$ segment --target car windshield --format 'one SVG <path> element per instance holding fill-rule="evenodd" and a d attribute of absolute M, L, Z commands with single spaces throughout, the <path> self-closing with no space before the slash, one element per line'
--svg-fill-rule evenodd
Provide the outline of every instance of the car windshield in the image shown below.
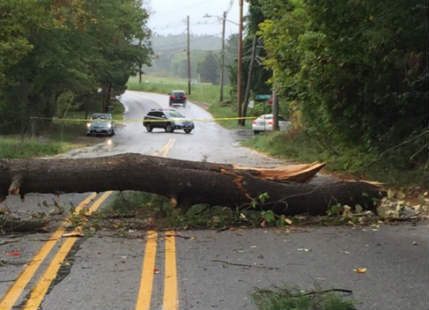
<path fill-rule="evenodd" d="M 164 113 L 168 115 L 166 116 L 168 116 L 172 118 L 186 118 L 183 115 L 176 111 L 169 111 Z"/>
<path fill-rule="evenodd" d="M 173 91 L 173 95 L 178 96 L 183 96 L 184 94 L 184 92 L 182 91 Z"/>
<path fill-rule="evenodd" d="M 94 114 L 90 117 L 94 120 L 110 120 L 111 118 L 111 116 L 107 114 Z"/>

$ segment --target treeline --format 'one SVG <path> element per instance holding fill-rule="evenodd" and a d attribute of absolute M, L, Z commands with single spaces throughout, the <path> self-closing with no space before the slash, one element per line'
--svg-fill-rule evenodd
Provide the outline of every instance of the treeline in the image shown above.
<path fill-rule="evenodd" d="M 149 64 L 151 55 L 150 38 L 150 30 L 145 26 L 149 15 L 142 7 L 142 0 L 78 0 L 70 1 L 48 0 L 1 0 L 0 5 L 0 132 L 9 132 L 24 131 L 28 129 L 30 116 L 50 117 L 55 115 L 61 117 L 71 109 L 87 111 L 106 111 L 110 109 L 111 100 L 125 89 L 129 76 L 136 73 L 143 64 Z"/>
<path fill-rule="evenodd" d="M 423 161 L 429 163 L 429 107 L 428 32 L 429 10 L 426 3 L 419 0 L 357 0 L 353 1 L 311 0 L 250 0 L 250 14 L 248 18 L 248 40 L 256 36 L 262 41 L 265 70 L 271 71 L 273 86 L 291 109 L 292 114 L 305 132 L 329 148 L 341 151 L 341 145 L 355 147 L 379 154 L 386 160 L 391 156 L 403 160 L 402 167 L 412 167 Z"/>

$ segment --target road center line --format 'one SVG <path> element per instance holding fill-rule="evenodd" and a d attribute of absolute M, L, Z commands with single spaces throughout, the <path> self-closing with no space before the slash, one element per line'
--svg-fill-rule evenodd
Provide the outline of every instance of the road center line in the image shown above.
<path fill-rule="evenodd" d="M 71 237 L 67 238 L 52 260 L 45 272 L 39 279 L 24 307 L 25 310 L 37 310 L 42 302 L 51 284 L 56 277 L 59 270 L 63 262 L 72 248 L 75 243 L 78 239 L 77 237 Z M 86 215 L 90 215 L 95 212 L 104 201 L 113 193 L 109 191 L 102 194 L 102 195 L 99 199 L 95 201 L 86 213 Z M 73 231 L 73 233 L 79 233 L 82 227 L 78 225 Z"/>
<path fill-rule="evenodd" d="M 37 254 L 35 255 L 8 290 L 5 296 L 1 299 L 0 304 L 0 310 L 10 310 L 13 306 L 30 280 L 31 280 L 34 275 L 39 267 L 43 262 L 57 242 L 61 237 L 65 231 L 66 227 L 67 221 L 63 221 L 60 225 L 58 229 L 51 235 L 48 241 L 44 243 Z M 92 201 L 96 197 L 97 193 L 92 193 L 77 206 L 74 212 L 78 213 Z"/>
<path fill-rule="evenodd" d="M 139 292 L 137 301 L 136 306 L 136 310 L 149 310 L 150 308 L 152 292 L 156 256 L 157 242 L 157 232 L 153 231 L 148 231 L 145 252 L 143 261 L 142 266 L 142 272 Z"/>
<path fill-rule="evenodd" d="M 166 144 L 158 150 L 154 152 L 154 154 L 155 156 L 166 157 L 169 152 L 174 144 L 175 143 L 175 139 L 174 138 L 170 138 Z"/>
<path fill-rule="evenodd" d="M 163 310 L 178 310 L 177 285 L 177 275 L 176 256 L 175 235 L 175 231 L 169 231 L 165 233 L 165 268 L 164 287 L 163 306 Z"/>
<path fill-rule="evenodd" d="M 169 231 L 165 233 L 165 267 L 163 304 L 163 310 L 178 310 L 177 285 L 177 275 L 176 258 L 175 235 L 175 231 Z M 162 157 L 166 157 L 168 153 L 175 143 L 175 139 L 170 139 L 165 148 L 161 154 Z"/>
<path fill-rule="evenodd" d="M 154 275 L 155 269 L 156 255 L 157 243 L 157 232 L 153 231 L 148 231 L 148 235 L 146 241 L 145 252 L 142 264 L 142 271 L 139 291 L 136 304 L 136 310 L 148 310 L 150 309 L 152 293 Z M 157 151 L 154 152 L 154 155 L 166 157 L 168 153 L 171 149 L 174 144 L 175 140 L 174 138 L 170 138 L 166 145 L 165 145 Z"/>
<path fill-rule="evenodd" d="M 175 139 L 174 138 L 170 138 L 167 144 L 166 144 L 161 152 L 160 156 L 162 157 L 166 157 L 169 152 L 173 146 L 175 142 Z"/>

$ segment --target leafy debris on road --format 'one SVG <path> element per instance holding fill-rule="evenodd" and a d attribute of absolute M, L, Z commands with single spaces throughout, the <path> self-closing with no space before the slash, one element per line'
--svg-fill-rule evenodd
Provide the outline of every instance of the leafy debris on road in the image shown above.
<path fill-rule="evenodd" d="M 348 296 L 352 295 L 352 290 L 342 289 L 313 290 L 308 291 L 297 288 L 291 288 L 285 287 L 283 288 L 275 287 L 272 289 L 256 289 L 251 295 L 254 302 L 260 310 L 271 310 L 288 309 L 311 310 L 317 309 L 330 310 L 355 310 L 355 301 Z"/>

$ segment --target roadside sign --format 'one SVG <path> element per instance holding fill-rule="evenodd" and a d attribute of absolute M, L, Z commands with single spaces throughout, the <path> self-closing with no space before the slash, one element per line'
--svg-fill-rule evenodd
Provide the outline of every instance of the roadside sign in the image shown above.
<path fill-rule="evenodd" d="M 255 95 L 255 100 L 258 101 L 266 101 L 270 99 L 271 98 L 271 94 L 262 94 L 258 95 Z"/>
<path fill-rule="evenodd" d="M 250 108 L 254 108 L 254 106 L 255 102 L 252 100 L 250 101 L 249 102 L 248 107 Z"/>

